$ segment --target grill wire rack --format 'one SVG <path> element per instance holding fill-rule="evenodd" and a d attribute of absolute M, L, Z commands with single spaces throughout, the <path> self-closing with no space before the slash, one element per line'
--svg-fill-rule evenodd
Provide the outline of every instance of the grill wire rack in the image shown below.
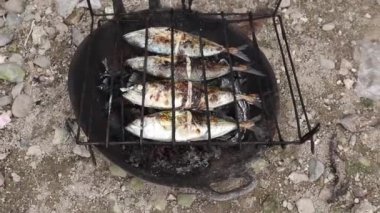
<path fill-rule="evenodd" d="M 274 9 L 260 14 L 250 12 L 244 13 L 227 13 L 223 12 L 215 13 L 204 13 L 196 12 L 206 16 L 220 17 L 224 24 L 225 32 L 226 46 L 227 50 L 229 46 L 228 42 L 227 29 L 228 24 L 235 23 L 249 23 L 252 38 L 252 43 L 255 48 L 259 48 L 254 30 L 254 21 L 266 19 L 271 20 L 281 56 L 282 61 L 285 71 L 286 78 L 289 89 L 296 122 L 298 139 L 288 141 L 283 138 L 276 115 L 269 115 L 274 117 L 277 136 L 278 140 L 271 139 L 267 141 L 242 141 L 240 137 L 240 125 L 238 120 L 235 121 L 238 128 L 238 135 L 237 142 L 231 142 L 211 140 L 210 125 L 210 113 L 208 105 L 208 101 L 207 84 L 205 72 L 205 66 L 203 62 L 203 83 L 205 94 L 206 109 L 208 133 L 208 140 L 182 143 L 175 142 L 175 117 L 172 116 L 172 136 L 173 140 L 171 145 L 176 146 L 180 145 L 208 146 L 212 145 L 223 146 L 232 146 L 253 145 L 255 146 L 264 145 L 270 146 L 275 145 L 279 145 L 283 147 L 290 144 L 302 144 L 306 142 L 310 142 L 311 151 L 314 155 L 314 142 L 313 137 L 318 131 L 320 127 L 319 123 L 312 127 L 310 123 L 301 92 L 299 82 L 296 73 L 282 17 L 278 12 L 282 0 L 276 0 Z M 170 145 L 166 142 L 154 142 L 144 140 L 142 136 L 144 132 L 140 131 L 140 139 L 136 141 L 110 141 L 110 116 L 112 108 L 112 88 L 111 90 L 108 104 L 106 137 L 104 141 L 91 141 L 80 137 L 81 133 L 80 124 L 81 118 L 77 119 L 78 126 L 75 132 L 75 142 L 79 145 L 84 145 L 88 147 L 95 164 L 94 154 L 92 148 L 94 146 L 137 145 Z M 113 4 L 115 13 L 95 13 L 90 0 L 86 0 L 91 18 L 90 37 L 94 29 L 95 23 L 100 27 L 102 22 L 109 21 L 122 22 L 124 18 L 128 16 L 121 1 Z M 173 24 L 175 20 L 173 17 L 173 9 L 171 9 L 171 63 L 171 75 L 172 111 L 172 115 L 175 114 L 174 87 L 174 35 Z M 141 117 L 142 126 L 144 121 L 144 105 L 147 59 L 148 53 L 147 46 L 149 21 L 147 17 L 146 25 L 145 38 L 143 85 L 142 98 Z M 181 0 L 183 12 L 192 13 L 192 0 L 187 1 Z M 153 13 L 160 3 L 156 0 L 149 0 L 149 7 Z M 203 44 L 201 35 L 202 31 L 201 26 L 199 30 L 200 52 L 203 60 Z M 307 132 L 302 132 L 301 127 L 300 118 L 302 115 L 305 119 Z M 85 94 L 82 91 L 79 116 L 83 111 L 83 101 Z M 234 97 L 235 110 L 237 110 L 236 90 L 234 85 L 232 90 Z M 232 78 L 232 66 L 230 53 L 229 56 L 230 73 Z M 115 79 L 111 76 L 111 88 L 113 87 Z M 123 102 L 121 102 L 122 115 L 124 114 L 124 110 Z M 85 81 L 82 86 L 83 90 L 87 86 Z M 106 18 L 110 16 L 115 16 L 110 20 Z M 229 19 L 231 16 L 240 18 Z M 124 139 L 124 127 L 122 133 Z M 296 107 L 300 105 L 300 110 Z M 263 108 L 265 107 L 265 103 L 263 103 Z"/>

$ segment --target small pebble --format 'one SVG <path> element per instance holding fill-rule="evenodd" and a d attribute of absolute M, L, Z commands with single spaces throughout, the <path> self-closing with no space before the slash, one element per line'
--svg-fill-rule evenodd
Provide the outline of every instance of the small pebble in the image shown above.
<path fill-rule="evenodd" d="M 11 93 L 13 99 L 14 99 L 19 95 L 20 95 L 24 87 L 24 82 L 21 82 L 17 84 L 12 88 Z"/>
<path fill-rule="evenodd" d="M 3 8 L 7 10 L 8 12 L 21 13 L 24 11 L 25 7 L 25 5 L 24 0 L 9 0 L 7 1 L 3 4 Z"/>
<path fill-rule="evenodd" d="M 51 63 L 49 58 L 45 56 L 39 56 L 35 59 L 34 59 L 33 63 L 42 68 L 46 68 L 50 67 L 50 65 Z"/>
<path fill-rule="evenodd" d="M 334 29 L 335 28 L 335 24 L 333 23 L 326 23 L 328 24 L 324 24 L 322 27 L 322 30 L 326 31 L 330 31 Z"/>
<path fill-rule="evenodd" d="M 331 70 L 335 68 L 335 62 L 332 60 L 322 57 L 320 59 L 320 63 L 323 68 Z"/>
<path fill-rule="evenodd" d="M 24 117 L 28 115 L 32 109 L 33 105 L 33 101 L 31 97 L 25 94 L 21 94 L 17 96 L 13 103 L 12 108 L 12 114 L 16 117 Z"/>
<path fill-rule="evenodd" d="M 258 173 L 262 171 L 269 166 L 269 163 L 265 160 L 261 158 L 256 160 L 255 160 L 249 164 L 250 168 L 252 168 L 255 173 Z"/>
<path fill-rule="evenodd" d="M 354 203 L 358 204 L 360 202 L 358 198 L 355 198 L 354 201 Z"/>
<path fill-rule="evenodd" d="M 31 156 L 38 156 L 42 155 L 42 149 L 41 151 L 40 146 L 36 145 L 32 145 L 34 146 L 29 147 L 26 153 L 26 155 Z"/>
<path fill-rule="evenodd" d="M 290 7 L 291 1 L 292 0 L 282 0 L 280 6 L 282 8 L 286 8 Z"/>
<path fill-rule="evenodd" d="M 358 119 L 359 119 L 357 115 L 351 114 L 347 115 L 345 115 L 339 122 L 345 129 L 351 132 L 356 132 L 357 130 L 357 125 Z"/>
<path fill-rule="evenodd" d="M 11 43 L 13 39 L 13 35 L 12 33 L 4 32 L 0 32 L 0 47 L 2 47 L 10 43 L 10 41 Z"/>
<path fill-rule="evenodd" d="M 22 57 L 23 56 L 17 53 L 13 53 L 9 58 L 9 60 L 8 58 L 9 62 L 12 62 L 17 64 L 21 66 L 25 65 L 24 64 L 24 58 Z"/>
<path fill-rule="evenodd" d="M 345 88 L 349 90 L 353 88 L 354 82 L 353 80 L 349 79 L 344 79 L 343 82 L 345 86 Z"/>
<path fill-rule="evenodd" d="M 323 163 L 317 159 L 313 158 L 312 158 L 309 163 L 309 177 L 310 181 L 315 181 L 319 179 L 322 175 L 324 172 L 325 167 Z"/>
<path fill-rule="evenodd" d="M 368 19 L 371 19 L 373 17 L 368 13 L 366 13 L 364 17 Z"/>
<path fill-rule="evenodd" d="M 12 103 L 12 97 L 10 96 L 3 96 L 1 97 L 0 98 L 0 107 L 6 106 Z"/>
<path fill-rule="evenodd" d="M 1 114 L 0 115 L 0 129 L 6 128 L 4 127 L 11 122 L 11 113 L 12 112 L 8 111 L 6 112 L 5 112 Z"/>
<path fill-rule="evenodd" d="M 183 207 L 190 208 L 193 203 L 196 199 L 196 195 L 192 194 L 178 194 L 177 199 L 178 206 L 179 205 Z"/>
<path fill-rule="evenodd" d="M 13 13 L 8 13 L 6 18 L 6 22 L 7 26 L 11 29 L 15 29 L 15 28 L 19 27 L 19 26 L 22 22 L 23 21 L 22 17 L 17 14 Z"/>
<path fill-rule="evenodd" d="M 80 145 L 75 145 L 75 147 L 73 149 L 73 153 L 79 156 L 87 158 L 91 157 L 91 155 L 89 151 L 84 147 L 86 146 Z"/>
<path fill-rule="evenodd" d="M 79 0 L 69 0 L 71 1 L 65 0 L 55 0 L 55 8 L 58 14 L 64 18 L 68 17 L 73 11 L 78 3 L 79 3 Z"/>
<path fill-rule="evenodd" d="M 68 139 L 69 137 L 69 133 L 66 129 L 62 128 L 55 128 L 54 135 L 52 142 L 53 144 L 58 145 L 56 144 L 61 144 L 65 143 Z"/>
<path fill-rule="evenodd" d="M 20 182 L 21 178 L 17 173 L 12 172 L 11 174 L 13 181 L 17 183 L 18 182 Z"/>
<path fill-rule="evenodd" d="M 302 173 L 294 172 L 292 172 L 288 177 L 293 183 L 297 184 L 303 182 L 309 181 L 309 179 L 307 175 Z"/>
<path fill-rule="evenodd" d="M 303 198 L 299 199 L 296 203 L 297 208 L 299 213 L 315 213 L 315 210 L 314 205 L 311 199 L 307 198 Z"/>
<path fill-rule="evenodd" d="M 72 31 L 72 40 L 74 44 L 74 45 L 79 46 L 81 42 L 82 42 L 85 37 L 85 36 L 79 29 L 75 28 L 73 28 Z"/>

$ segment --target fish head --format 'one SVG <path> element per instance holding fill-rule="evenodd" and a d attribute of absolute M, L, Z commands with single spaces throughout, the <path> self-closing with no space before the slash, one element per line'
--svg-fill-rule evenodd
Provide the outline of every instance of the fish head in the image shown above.
<path fill-rule="evenodd" d="M 142 99 L 142 94 L 143 86 L 141 84 L 137 84 L 126 88 L 122 88 L 120 89 L 123 94 L 123 98 L 124 97 L 129 100 L 133 102 L 134 100 L 138 100 Z"/>
<path fill-rule="evenodd" d="M 208 40 L 204 40 L 203 50 L 205 55 L 214 55 L 219 53 L 225 51 L 225 48 L 222 46 L 214 42 Z"/>

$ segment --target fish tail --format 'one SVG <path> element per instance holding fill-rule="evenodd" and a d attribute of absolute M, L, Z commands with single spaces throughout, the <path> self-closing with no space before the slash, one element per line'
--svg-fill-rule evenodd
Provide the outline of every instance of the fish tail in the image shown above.
<path fill-rule="evenodd" d="M 249 120 L 245 121 L 242 121 L 238 124 L 240 124 L 240 128 L 246 129 L 248 130 L 255 131 L 256 127 L 255 129 L 255 123 L 261 119 L 261 116 L 257 116 Z"/>
<path fill-rule="evenodd" d="M 267 76 L 264 73 L 258 70 L 246 65 L 238 65 L 233 67 L 233 71 L 240 72 L 242 72 L 255 75 L 262 76 Z"/>
<path fill-rule="evenodd" d="M 242 45 L 238 47 L 232 47 L 228 49 L 231 54 L 236 56 L 236 57 L 240 58 L 245 61 L 250 62 L 250 60 L 247 55 L 242 52 L 242 50 L 246 49 L 249 46 L 246 44 L 244 45 Z"/>
<path fill-rule="evenodd" d="M 237 94 L 237 98 L 240 100 L 244 100 L 250 104 L 251 104 L 251 105 L 256 103 L 259 102 L 260 102 L 259 96 L 258 95 L 253 93 L 254 94 L 243 95 L 245 94 Z"/>

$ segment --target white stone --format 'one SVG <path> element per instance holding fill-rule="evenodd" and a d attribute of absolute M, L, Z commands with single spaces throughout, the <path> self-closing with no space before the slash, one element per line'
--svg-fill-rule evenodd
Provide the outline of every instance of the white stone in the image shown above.
<path fill-rule="evenodd" d="M 345 86 L 345 88 L 349 90 L 353 88 L 354 82 L 353 80 L 349 79 L 344 79 L 343 82 Z"/>
<path fill-rule="evenodd" d="M 52 142 L 52 143 L 56 145 L 59 144 L 63 144 L 69 137 L 69 133 L 65 130 L 67 129 L 61 128 L 55 128 L 54 135 Z"/>
<path fill-rule="evenodd" d="M 33 28 L 32 35 L 31 33 L 32 40 L 34 45 L 39 45 L 43 44 L 44 40 L 44 39 L 47 35 L 47 34 L 42 26 L 36 26 Z"/>
<path fill-rule="evenodd" d="M 0 115 L 0 129 L 6 128 L 4 127 L 11 122 L 11 113 L 12 112 L 8 111 L 6 112 L 5 112 L 1 114 Z"/>
<path fill-rule="evenodd" d="M 290 7 L 291 1 L 292 0 L 282 0 L 281 4 L 280 5 L 281 8 L 286 8 Z"/>
<path fill-rule="evenodd" d="M 79 0 L 55 0 L 55 4 L 56 8 L 58 14 L 64 18 L 67 18 L 73 11 L 76 6 L 79 2 Z"/>
<path fill-rule="evenodd" d="M 368 13 L 366 13 L 364 17 L 368 19 L 371 19 L 373 17 Z"/>
<path fill-rule="evenodd" d="M 322 30 L 326 31 L 330 31 L 334 29 L 335 28 L 335 24 L 333 23 L 326 23 L 328 24 L 324 24 L 322 27 Z"/>
<path fill-rule="evenodd" d="M 303 182 L 309 181 L 309 179 L 307 175 L 302 173 L 294 172 L 292 172 L 288 177 L 293 183 L 297 184 Z"/>
<path fill-rule="evenodd" d="M 171 193 L 167 196 L 167 200 L 170 201 L 176 201 L 176 197 L 172 194 Z"/>
<path fill-rule="evenodd" d="M 73 153 L 77 155 L 82 157 L 89 158 L 91 155 L 89 151 L 84 147 L 86 146 L 80 145 L 75 145 L 75 147 L 73 149 Z"/>
<path fill-rule="evenodd" d="M 314 205 L 311 199 L 307 198 L 303 198 L 299 199 L 296 203 L 297 208 L 299 213 L 315 213 L 315 210 Z"/>
<path fill-rule="evenodd" d="M 18 182 L 20 182 L 21 178 L 17 173 L 12 172 L 11 174 L 13 181 L 17 183 Z"/>
<path fill-rule="evenodd" d="M 32 145 L 34 146 L 29 147 L 26 153 L 26 155 L 31 156 L 38 156 L 42 155 L 43 152 L 42 151 L 40 148 L 40 146 L 36 145 Z"/>

